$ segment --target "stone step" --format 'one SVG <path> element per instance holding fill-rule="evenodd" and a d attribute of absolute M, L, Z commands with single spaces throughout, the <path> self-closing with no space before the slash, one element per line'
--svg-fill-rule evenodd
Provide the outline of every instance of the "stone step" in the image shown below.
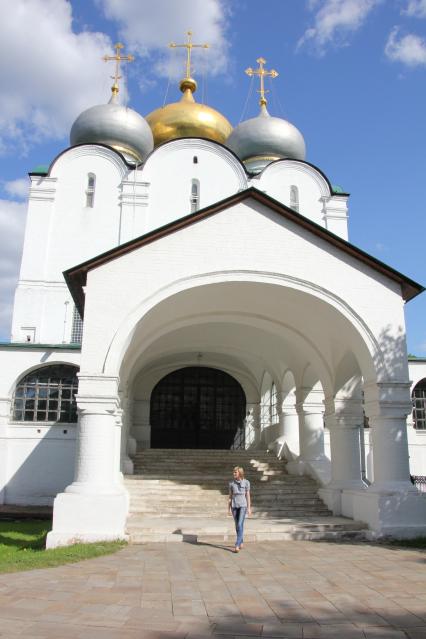
<path fill-rule="evenodd" d="M 212 497 L 207 495 L 203 496 L 189 497 L 186 495 L 174 495 L 172 499 L 169 495 L 165 495 L 159 494 L 155 496 L 143 494 L 136 496 L 132 494 L 132 504 L 137 504 L 141 505 L 154 502 L 161 504 L 165 506 L 176 504 L 186 504 L 201 505 L 206 504 L 207 499 L 210 507 L 214 505 L 221 505 L 227 503 L 228 499 L 226 495 L 219 497 Z M 279 504 L 286 505 L 311 505 L 322 504 L 321 500 L 317 497 L 313 496 L 302 497 L 298 496 L 289 496 L 285 498 L 280 498 L 276 496 L 269 498 L 260 498 L 256 496 L 255 503 L 256 507 Z"/>
<path fill-rule="evenodd" d="M 274 458 L 274 454 L 264 449 L 239 449 L 235 450 L 229 449 L 213 449 L 191 448 L 142 448 L 138 450 L 136 454 L 157 455 L 165 455 L 170 454 L 184 456 L 188 456 L 192 455 L 197 456 L 205 455 L 209 457 L 218 456 L 230 457 L 234 456 L 238 458 L 241 458 L 245 456 L 255 457 L 264 456 Z"/>
<path fill-rule="evenodd" d="M 200 486 L 204 486 L 228 490 L 229 479 L 218 479 L 216 475 L 214 479 L 209 480 L 204 477 L 179 477 L 172 479 L 161 476 L 153 478 L 145 475 L 135 475 L 124 478 L 127 485 L 156 486 L 162 486 L 188 488 Z M 252 481 L 251 485 L 263 490 L 285 488 L 291 489 L 295 487 L 300 488 L 307 488 L 311 489 L 317 486 L 313 480 L 301 478 L 299 482 L 294 476 L 293 478 L 277 479 L 266 481 Z"/>
<path fill-rule="evenodd" d="M 231 545 L 235 542 L 235 533 L 232 520 L 221 518 L 208 520 L 189 518 L 174 519 L 160 518 L 139 518 L 131 514 L 129 521 L 129 534 L 131 543 L 164 542 L 223 543 Z M 315 540 L 326 539 L 336 541 L 366 539 L 367 531 L 364 523 L 331 516 L 316 519 L 308 518 L 298 518 L 268 521 L 250 519 L 246 521 L 245 532 L 245 541 L 249 543 L 255 541 L 304 539 L 305 540 Z"/>
<path fill-rule="evenodd" d="M 135 468 L 134 478 L 138 477 L 151 480 L 156 480 L 181 481 L 185 480 L 185 483 L 197 482 L 198 483 L 215 483 L 223 485 L 224 481 L 227 484 L 230 480 L 228 474 L 209 474 L 195 473 L 192 469 L 186 473 L 182 472 L 178 473 L 155 473 L 148 470 L 143 472 Z M 254 477 L 246 476 L 251 483 L 277 483 L 281 482 L 287 484 L 299 484 L 309 483 L 315 485 L 314 480 L 307 478 L 299 478 L 296 476 L 290 476 L 283 474 L 277 476 L 268 476 Z"/>
<path fill-rule="evenodd" d="M 190 517 L 196 519 L 216 519 L 224 514 L 225 510 L 214 510 L 208 516 L 205 512 L 196 512 L 191 509 L 187 510 L 183 508 L 181 509 L 178 508 L 172 511 L 162 512 L 154 509 L 146 510 L 129 511 L 129 514 L 139 514 L 148 517 L 158 517 L 162 519 L 172 519 L 176 517 Z M 271 518 L 278 519 L 287 519 L 293 517 L 330 517 L 330 511 L 326 510 L 267 510 L 259 512 L 253 512 L 252 519 L 259 519 L 270 520 Z"/>
<path fill-rule="evenodd" d="M 131 505 L 129 512 L 142 514 L 151 513 L 158 513 L 162 516 L 169 514 L 175 515 L 181 513 L 190 516 L 203 516 L 207 517 L 218 516 L 222 516 L 227 510 L 227 505 L 213 505 L 208 509 L 194 506 L 180 505 L 167 506 L 152 504 L 138 504 L 136 505 Z M 330 513 L 326 507 L 319 505 L 309 505 L 309 506 L 297 504 L 291 505 L 269 506 L 260 506 L 253 509 L 253 516 L 283 516 L 309 516 L 320 513 L 329 515 Z"/>
<path fill-rule="evenodd" d="M 130 496 L 130 513 L 128 524 L 131 539 L 148 540 L 170 537 L 171 541 L 192 533 L 197 538 L 202 532 L 202 521 L 209 522 L 209 527 L 217 521 L 226 521 L 228 483 L 232 477 L 231 472 L 233 466 L 243 466 L 246 471 L 245 476 L 251 483 L 254 504 L 252 522 L 256 523 L 258 535 L 266 534 L 277 535 L 276 527 L 273 533 L 268 528 L 269 522 L 286 522 L 297 520 L 300 527 L 305 519 L 320 521 L 329 520 L 331 513 L 317 495 L 318 486 L 312 478 L 287 475 L 284 462 L 262 451 L 231 451 L 167 450 L 154 449 L 138 452 L 133 459 L 135 474 L 125 478 L 125 484 Z M 172 529 L 175 518 L 196 522 L 196 532 L 177 532 Z M 289 529 L 280 530 L 279 534 L 292 536 L 294 532 L 292 523 Z M 156 530 L 147 531 L 147 523 L 150 519 L 156 522 Z M 233 525 L 225 524 L 226 535 L 234 536 Z M 315 536 L 325 531 L 311 530 L 307 534 Z M 336 531 L 327 531 L 331 536 Z"/>
<path fill-rule="evenodd" d="M 148 473 L 150 475 L 155 474 L 167 476 L 174 475 L 181 475 L 185 476 L 188 469 L 188 465 L 180 467 L 170 467 L 168 464 L 163 467 L 148 464 L 144 465 L 134 464 L 134 470 L 135 474 L 144 474 Z M 217 476 L 232 477 L 230 473 L 225 470 L 222 466 L 215 468 L 204 466 L 198 468 L 195 466 L 191 466 L 191 474 L 201 476 Z M 250 480 L 252 478 L 280 476 L 288 476 L 286 472 L 282 469 L 276 470 L 271 470 L 263 470 L 258 473 L 249 472 L 245 473 L 245 478 Z"/>

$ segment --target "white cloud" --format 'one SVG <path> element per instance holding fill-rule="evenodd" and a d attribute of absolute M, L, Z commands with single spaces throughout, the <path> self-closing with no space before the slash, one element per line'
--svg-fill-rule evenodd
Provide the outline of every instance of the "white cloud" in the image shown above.
<path fill-rule="evenodd" d="M 6 193 L 15 199 L 23 199 L 27 198 L 29 190 L 30 183 L 28 177 L 24 178 L 20 178 L 10 181 L 4 182 L 4 189 Z"/>
<path fill-rule="evenodd" d="M 214 75 L 224 72 L 227 66 L 229 44 L 225 36 L 229 11 L 229 4 L 222 0 L 97 0 L 97 4 L 102 8 L 107 18 L 117 21 L 120 26 L 120 35 L 131 48 L 143 56 L 155 54 L 155 71 L 165 76 L 181 77 L 184 67 L 185 52 L 181 50 L 166 50 L 169 42 L 186 43 L 186 32 L 192 30 L 194 43 L 209 43 L 209 50 L 201 49 L 193 52 L 193 61 L 194 73 L 198 79 L 203 72 Z"/>
<path fill-rule="evenodd" d="M 308 28 L 298 43 L 298 48 L 310 42 L 314 46 L 318 53 L 323 54 L 327 45 L 339 46 L 343 46 L 347 44 L 347 36 L 356 31 L 361 27 L 373 9 L 380 4 L 383 0 L 326 0 L 320 3 L 318 0 L 309 0 L 308 7 L 311 10 L 315 10 L 314 25 Z"/>
<path fill-rule="evenodd" d="M 12 0 L 2 12 L 0 24 L 0 71 L 2 79 L 2 90 L 0 96 L 0 150 L 4 150 L 13 145 L 14 150 L 22 150 L 33 142 L 63 137 L 68 134 L 71 124 L 81 111 L 94 104 L 107 101 L 109 92 L 109 70 L 101 58 L 104 54 L 112 51 L 110 39 L 104 34 L 85 31 L 78 33 L 73 32 L 71 4 L 65 0 Z"/>
<path fill-rule="evenodd" d="M 411 17 L 426 18 L 426 0 L 408 0 L 407 7 L 403 11 L 403 13 Z"/>
<path fill-rule="evenodd" d="M 13 202 L 9 200 L 0 200 L 0 298 L 2 302 L 0 309 L 0 339 L 7 340 L 10 336 L 10 324 L 12 311 L 14 291 L 18 280 L 20 259 L 22 248 L 24 233 L 27 207 L 26 203 Z"/>
<path fill-rule="evenodd" d="M 426 65 L 426 40 L 415 34 L 399 35 L 399 27 L 394 27 L 391 32 L 385 47 L 385 53 L 388 58 L 393 61 L 397 61 L 411 67 L 422 65 Z"/>

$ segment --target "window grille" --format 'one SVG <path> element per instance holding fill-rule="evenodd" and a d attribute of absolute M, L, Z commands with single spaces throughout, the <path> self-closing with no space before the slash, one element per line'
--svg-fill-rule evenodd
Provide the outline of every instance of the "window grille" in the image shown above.
<path fill-rule="evenodd" d="M 294 210 L 298 212 L 299 210 L 299 194 L 297 186 L 293 185 L 290 188 L 290 207 Z"/>
<path fill-rule="evenodd" d="M 413 415 L 414 427 L 418 430 L 426 430 L 426 378 L 418 383 L 415 387 L 412 394 L 413 408 Z"/>
<path fill-rule="evenodd" d="M 199 209 L 200 195 L 200 189 L 199 180 L 195 179 L 193 179 L 191 185 L 191 212 L 195 212 Z"/>
<path fill-rule="evenodd" d="M 95 189 L 96 183 L 96 177 L 93 173 L 89 173 L 88 176 L 87 182 L 86 197 L 86 207 L 91 208 L 93 208 L 94 204 Z"/>
<path fill-rule="evenodd" d="M 40 368 L 26 375 L 17 385 L 13 402 L 13 421 L 75 423 L 77 420 L 77 414 L 75 398 L 78 385 L 77 368 L 69 365 L 53 365 Z"/>
<path fill-rule="evenodd" d="M 71 339 L 71 343 L 76 343 L 81 344 L 82 340 L 83 326 L 83 321 L 76 307 L 74 305 L 73 314 L 72 324 Z"/>

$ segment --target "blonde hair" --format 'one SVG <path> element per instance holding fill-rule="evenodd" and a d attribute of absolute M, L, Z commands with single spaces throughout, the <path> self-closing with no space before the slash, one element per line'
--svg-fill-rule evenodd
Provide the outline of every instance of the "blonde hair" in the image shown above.
<path fill-rule="evenodd" d="M 244 468 L 239 466 L 235 466 L 233 469 L 233 471 L 238 471 L 239 475 L 242 478 L 240 479 L 244 479 Z"/>

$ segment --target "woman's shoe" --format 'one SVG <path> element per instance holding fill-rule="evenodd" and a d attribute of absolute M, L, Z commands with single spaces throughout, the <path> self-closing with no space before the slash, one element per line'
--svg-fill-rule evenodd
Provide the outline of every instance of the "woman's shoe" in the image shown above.
<path fill-rule="evenodd" d="M 245 544 L 241 543 L 239 548 L 241 549 L 239 550 L 243 549 L 244 545 Z"/>
<path fill-rule="evenodd" d="M 235 553 L 239 553 L 240 549 L 240 548 L 236 546 L 233 551 Z"/>

